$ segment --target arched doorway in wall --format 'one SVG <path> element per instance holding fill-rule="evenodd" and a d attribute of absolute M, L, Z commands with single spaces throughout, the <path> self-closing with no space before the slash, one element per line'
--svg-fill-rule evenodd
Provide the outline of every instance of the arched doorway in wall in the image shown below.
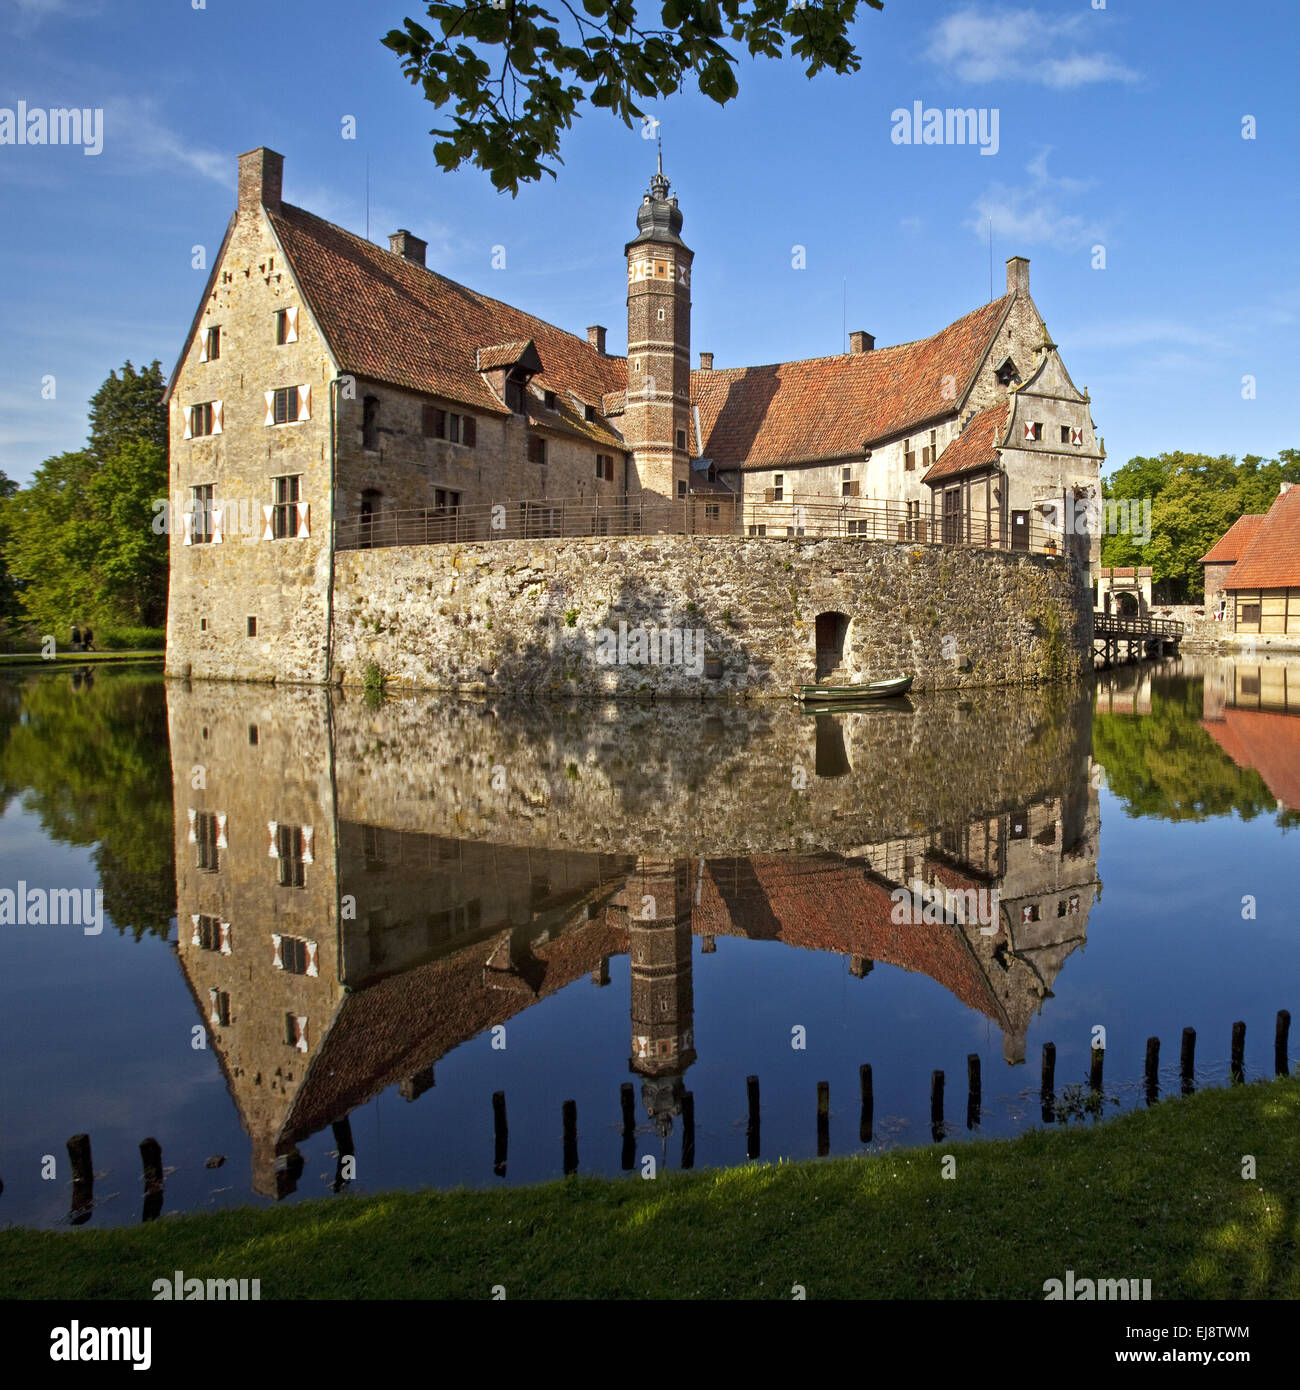
<path fill-rule="evenodd" d="M 846 614 L 836 611 L 827 611 L 817 615 L 815 620 L 816 670 L 818 681 L 830 675 L 843 665 L 845 661 L 850 620 Z"/>
<path fill-rule="evenodd" d="M 359 536 L 360 545 L 364 548 L 369 548 L 373 543 L 373 525 L 375 516 L 379 511 L 383 493 L 376 489 L 366 489 L 361 493 Z"/>
<path fill-rule="evenodd" d="M 1116 610 L 1119 616 L 1128 617 L 1139 617 L 1139 604 L 1137 596 L 1129 591 L 1123 591 L 1116 594 Z"/>

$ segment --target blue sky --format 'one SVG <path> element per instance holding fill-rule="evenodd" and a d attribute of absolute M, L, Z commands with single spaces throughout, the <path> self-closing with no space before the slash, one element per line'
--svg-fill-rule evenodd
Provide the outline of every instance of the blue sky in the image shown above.
<path fill-rule="evenodd" d="M 993 216 L 994 293 L 1001 293 L 1006 256 L 1030 256 L 1032 292 L 1077 384 L 1088 387 L 1111 466 L 1165 449 L 1269 455 L 1300 444 L 1297 381 L 1300 109 L 1293 76 L 1300 22 L 1295 0 L 1105 0 L 1041 0 L 1034 5 L 888 0 L 884 14 L 865 9 L 854 30 L 864 65 L 853 77 L 806 79 L 796 63 L 741 63 L 741 95 L 723 109 L 691 93 L 654 107 L 694 262 L 692 344 L 726 367 L 842 351 L 844 326 L 872 331 L 880 346 L 929 334 L 989 297 L 988 217 Z M 149 0 L 0 0 L 0 107 L 103 107 L 104 152 L 0 144 L 0 469 L 23 482 L 43 458 L 84 441 L 86 399 L 121 361 L 174 363 L 206 278 L 190 264 L 194 244 L 215 253 L 233 204 L 236 153 L 263 143 L 286 155 L 285 199 L 364 233 L 368 159 L 372 239 L 403 225 L 429 240 L 431 267 L 575 331 L 604 322 L 612 352 L 625 347 L 623 247 L 653 165 L 654 144 L 602 112 L 589 112 L 567 136 L 559 180 L 501 196 L 479 170 L 442 174 L 431 157 L 434 112 L 405 81 L 381 35 L 424 7 L 409 0 L 277 0 Z M 999 149 L 893 144 L 891 112 L 914 104 L 997 109 Z M 792 268 L 794 246 L 806 247 L 806 269 Z M 1245 115 L 1256 119 L 1256 139 L 1241 138 Z M 506 248 L 505 269 L 490 266 L 496 245 Z M 1095 245 L 1105 246 L 1106 269 L 1093 269 Z M 1255 377 L 1255 399 L 1242 399 L 1245 375 Z M 42 399 L 44 377 L 55 377 L 55 399 Z M 349 114 L 358 138 L 341 138 Z"/>

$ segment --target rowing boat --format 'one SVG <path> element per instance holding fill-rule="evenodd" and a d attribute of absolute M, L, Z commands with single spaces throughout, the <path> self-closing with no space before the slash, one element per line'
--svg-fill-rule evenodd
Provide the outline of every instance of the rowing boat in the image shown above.
<path fill-rule="evenodd" d="M 825 685 L 801 686 L 797 698 L 803 703 L 832 701 L 836 703 L 886 699 L 905 695 L 911 688 L 914 679 L 911 675 L 849 685 Z"/>

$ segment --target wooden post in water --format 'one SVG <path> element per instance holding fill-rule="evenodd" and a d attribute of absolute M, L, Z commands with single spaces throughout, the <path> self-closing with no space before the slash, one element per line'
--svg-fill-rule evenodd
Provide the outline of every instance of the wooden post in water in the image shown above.
<path fill-rule="evenodd" d="M 73 1224 L 82 1224 L 90 1218 L 93 1207 L 93 1192 L 94 1178 L 90 1139 L 87 1133 L 73 1135 L 66 1143 L 73 1174 L 73 1190 L 70 1220 Z"/>
<path fill-rule="evenodd" d="M 1054 1075 L 1056 1050 L 1054 1042 L 1048 1042 L 1043 1045 L 1041 1075 L 1041 1109 L 1043 1123 L 1053 1123 L 1055 1119 L 1054 1090 Z"/>
<path fill-rule="evenodd" d="M 826 1156 L 829 1152 L 829 1083 L 825 1081 L 818 1081 L 817 1086 L 817 1156 Z"/>
<path fill-rule="evenodd" d="M 933 1142 L 940 1142 L 943 1136 L 944 1124 L 943 1118 L 945 1078 L 942 1069 L 932 1071 L 930 1095 L 931 1129 Z"/>
<path fill-rule="evenodd" d="M 1148 1107 L 1154 1105 L 1158 1099 L 1159 1089 L 1158 1075 L 1160 1043 L 1159 1038 L 1154 1036 L 1147 1039 L 1145 1063 L 1145 1099 Z"/>
<path fill-rule="evenodd" d="M 622 1118 L 622 1140 L 621 1167 L 623 1171 L 631 1171 L 635 1162 L 635 1107 L 634 1088 L 632 1084 L 625 1082 L 620 1086 L 620 1099 Z"/>
<path fill-rule="evenodd" d="M 870 1064 L 861 1064 L 860 1069 L 860 1094 L 861 1106 L 859 1135 L 860 1143 L 867 1144 L 872 1143 L 874 1099 L 872 1069 Z"/>
<path fill-rule="evenodd" d="M 576 1102 L 572 1099 L 563 1101 L 562 1110 L 563 1142 L 563 1170 L 566 1177 L 578 1170 L 576 1115 Z"/>
<path fill-rule="evenodd" d="M 683 1125 L 681 1159 L 681 1166 L 683 1170 L 693 1169 L 695 1157 L 695 1117 L 693 1092 L 684 1092 L 682 1103 L 682 1121 Z"/>
<path fill-rule="evenodd" d="M 982 1097 L 981 1066 L 979 1055 L 971 1052 L 967 1057 L 968 1080 L 968 1098 L 966 1120 L 966 1125 L 969 1130 L 979 1127 Z"/>
<path fill-rule="evenodd" d="M 1231 1079 L 1233 1084 L 1242 1084 L 1244 1080 L 1244 1050 L 1246 1030 L 1246 1025 L 1244 1021 L 1237 1021 L 1232 1024 L 1231 1045 Z"/>
<path fill-rule="evenodd" d="M 140 1143 L 140 1149 L 145 1186 L 145 1194 L 141 1220 L 145 1222 L 157 1219 L 163 1209 L 164 1179 L 160 1144 L 153 1138 L 147 1138 Z"/>
<path fill-rule="evenodd" d="M 1094 1093 L 1102 1093 L 1103 1086 L 1104 1048 L 1095 1045 L 1091 1050 L 1090 1079 L 1090 1090 Z"/>
<path fill-rule="evenodd" d="M 498 1090 L 492 1094 L 492 1102 L 494 1125 L 494 1174 L 503 1178 L 506 1174 L 508 1143 L 508 1129 L 505 1096 L 503 1091 Z"/>
<path fill-rule="evenodd" d="M 1181 1094 L 1188 1095 L 1194 1092 L 1194 1060 L 1196 1033 L 1194 1028 L 1184 1027 L 1182 1037 L 1180 1061 L 1181 1083 Z"/>
<path fill-rule="evenodd" d="M 1278 1011 L 1275 1030 L 1275 1073 L 1279 1076 L 1285 1076 L 1289 1074 L 1288 1058 L 1288 1039 L 1291 1016 L 1288 1010 L 1283 1009 Z"/>
<path fill-rule="evenodd" d="M 757 1075 L 749 1075 L 746 1080 L 748 1115 L 746 1134 L 746 1157 L 751 1160 L 760 1157 L 760 1106 L 759 1081 Z"/>

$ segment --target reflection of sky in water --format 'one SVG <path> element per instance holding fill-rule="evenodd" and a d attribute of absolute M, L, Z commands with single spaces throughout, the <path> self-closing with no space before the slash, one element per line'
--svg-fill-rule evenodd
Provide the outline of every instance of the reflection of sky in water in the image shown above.
<path fill-rule="evenodd" d="M 843 720 L 843 756 L 792 709 L 509 715 L 413 701 L 371 712 L 354 702 L 334 708 L 333 757 L 320 694 L 224 689 L 170 692 L 182 933 L 84 937 L 76 927 L 0 927 L 0 1037 L 8 1105 L 0 1146 L 0 1219 L 57 1225 L 69 1207 L 67 1137 L 89 1131 L 97 1173 L 95 1225 L 140 1219 L 140 1139 L 157 1137 L 167 1169 L 166 1211 L 261 1200 L 278 1149 L 303 1155 L 296 1196 L 326 1194 L 336 1171 L 330 1122 L 349 1110 L 359 1189 L 493 1183 L 492 1091 L 507 1095 L 510 1183 L 551 1179 L 561 1172 L 561 1102 L 577 1102 L 580 1168 L 617 1174 L 622 1148 L 619 1086 L 635 1087 L 636 1152 L 681 1160 L 683 1090 L 694 1098 L 696 1166 L 744 1161 L 747 1074 L 761 1078 L 763 1159 L 816 1153 L 816 1083 L 830 1083 L 832 1153 L 858 1150 L 860 1063 L 873 1066 L 875 1145 L 929 1143 L 930 1072 L 945 1070 L 947 1122 L 965 1134 L 967 1053 L 983 1062 L 983 1135 L 1037 1125 L 1040 1045 L 1055 1041 L 1057 1088 L 1086 1080 L 1091 1029 L 1105 1026 L 1107 1089 L 1137 1105 L 1146 1037 L 1160 1036 L 1163 1088 L 1175 1088 L 1181 1028 L 1196 1027 L 1199 1077 L 1224 1080 L 1232 1020 L 1247 1020 L 1247 1075 L 1271 1072 L 1275 1010 L 1296 1005 L 1300 830 L 1283 834 L 1263 784 L 1206 735 L 1201 679 L 1121 670 L 1102 682 L 1119 694 L 1094 727 L 1089 699 L 1007 691 L 913 700 L 913 710 Z M 97 826 L 99 848 L 52 839 L 41 820 L 73 839 L 51 766 L 38 776 L 21 759 L 57 758 L 58 677 L 45 677 L 25 731 L 3 754 L 11 798 L 0 822 L 0 886 L 94 887 L 114 830 Z M 111 785 L 166 812 L 174 795 L 166 764 L 139 758 L 109 678 L 70 711 L 86 721 L 78 796 Z M 933 872 L 941 886 L 998 885 L 1008 919 L 991 939 L 975 927 L 889 924 L 889 887 Z M 264 824 L 295 813 L 314 823 L 308 895 L 285 901 Z M 185 810 L 223 806 L 232 827 L 222 874 L 199 880 Z M 321 942 L 321 977 L 292 980 L 271 963 L 270 931 L 293 935 L 308 908 Z M 1162 793 L 1186 805 L 1189 791 L 1257 798 L 1260 813 L 1173 821 L 1158 812 Z M 214 979 L 231 990 L 235 1020 L 212 1047 L 191 1047 Z M 235 949 L 228 959 L 190 945 L 191 911 L 230 916 Z M 1278 789 L 1300 744 L 1300 716 L 1269 734 L 1277 765 L 1258 769 Z M 119 902 L 148 869 L 138 843 L 114 860 Z M 280 1036 L 287 1003 L 310 1017 L 306 1056 Z M 627 923 L 651 878 L 667 898 L 643 925 Z M 1214 700 L 1241 694 L 1231 667 L 1214 666 Z M 357 897 L 338 956 L 338 892 Z M 693 1052 L 684 1069 L 655 1051 L 667 1038 Z M 196 762 L 211 765 L 208 800 L 188 786 Z M 492 767 L 507 766 L 514 785 L 493 802 Z M 646 1102 L 673 1115 L 666 1140 L 647 1117 Z M 628 942 L 647 942 L 636 989 Z M 1110 758 L 1104 780 L 1090 775 L 1089 750 Z M 42 1155 L 57 1156 L 59 1180 L 40 1181 Z M 267 1082 L 277 1068 L 295 1077 L 273 1096 Z M 491 1022 L 505 1022 L 505 1050 L 492 1047 Z M 791 787 L 795 766 L 809 771 L 807 791 Z M 144 697 L 162 710 L 161 682 Z"/>

